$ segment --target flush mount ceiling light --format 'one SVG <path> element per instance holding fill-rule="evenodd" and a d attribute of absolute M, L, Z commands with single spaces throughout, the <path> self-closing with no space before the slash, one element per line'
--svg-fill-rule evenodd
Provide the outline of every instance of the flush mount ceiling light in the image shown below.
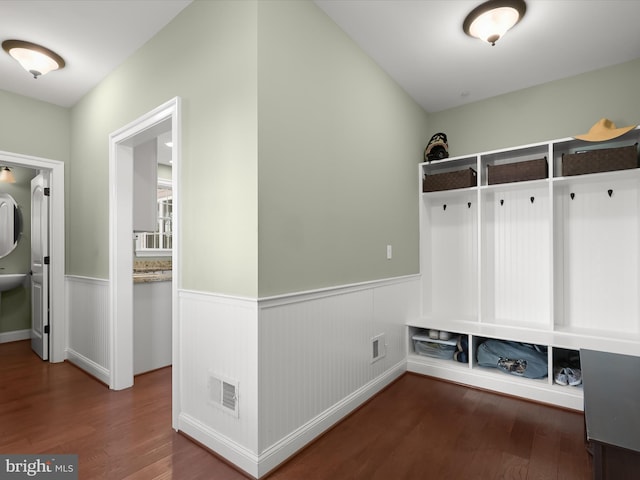
<path fill-rule="evenodd" d="M 5 166 L 1 167 L 0 168 L 0 182 L 11 183 L 16 183 L 16 181 L 12 171 L 11 171 L 9 167 Z"/>
<path fill-rule="evenodd" d="M 7 40 L 2 43 L 2 47 L 8 54 L 19 62 L 23 68 L 33 75 L 34 79 L 51 71 L 63 68 L 66 65 L 64 59 L 54 52 L 42 46 L 30 42 L 19 40 Z"/>
<path fill-rule="evenodd" d="M 463 23 L 463 30 L 467 35 L 478 38 L 489 43 L 493 46 L 504 34 L 521 20 L 526 11 L 526 4 L 524 0 L 490 0 L 478 6 L 468 14 Z"/>

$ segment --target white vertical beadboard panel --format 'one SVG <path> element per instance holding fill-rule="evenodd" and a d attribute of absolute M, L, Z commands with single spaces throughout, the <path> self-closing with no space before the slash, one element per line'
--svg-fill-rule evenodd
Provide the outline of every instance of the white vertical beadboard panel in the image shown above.
<path fill-rule="evenodd" d="M 430 232 L 430 226 L 432 223 L 431 214 L 432 208 L 427 196 L 422 194 L 420 206 L 420 229 L 423 234 L 420 235 L 420 271 L 422 275 L 423 281 L 421 292 L 421 315 L 425 316 L 429 316 L 433 305 L 430 279 L 431 279 L 430 273 L 432 268 L 432 249 L 431 235 L 423 232 Z M 420 190 L 423 190 L 421 185 Z"/>
<path fill-rule="evenodd" d="M 497 201 L 493 192 L 487 193 L 480 193 L 481 206 L 480 237 L 481 264 L 480 268 L 481 272 L 481 285 L 480 289 L 481 293 L 481 305 L 480 320 L 483 322 L 489 322 L 495 320 L 495 302 L 494 287 L 496 274 L 495 269 L 495 259 L 496 255 L 495 246 L 495 207 L 494 202 Z"/>
<path fill-rule="evenodd" d="M 419 315 L 420 278 L 416 275 L 349 286 L 332 288 L 259 300 L 233 298 L 207 293 L 181 291 L 179 297 L 180 319 L 180 397 L 179 428 L 255 477 L 259 477 L 279 464 L 395 378 L 406 369 L 406 323 Z M 239 382 L 239 418 L 227 414 L 208 402 L 207 378 L 210 372 Z M 371 338 L 378 333 L 386 334 L 387 356 L 371 364 Z"/>
<path fill-rule="evenodd" d="M 415 277 L 409 280 L 390 281 L 314 293 L 298 297 L 293 296 L 263 302 L 260 309 L 259 331 L 260 341 L 259 367 L 260 373 L 260 451 L 262 452 L 312 424 L 325 413 L 404 361 L 406 354 L 405 326 L 409 318 L 416 318 L 419 308 L 419 278 Z M 387 356 L 371 364 L 371 338 L 380 333 L 385 333 L 387 341 Z"/>
<path fill-rule="evenodd" d="M 477 211 L 474 195 L 470 194 L 462 198 L 449 198 L 439 203 L 432 204 L 430 209 L 431 265 L 430 271 L 424 270 L 424 276 L 430 280 L 432 315 L 438 317 L 464 319 L 476 319 L 478 310 L 477 291 Z"/>
<path fill-rule="evenodd" d="M 564 239 L 566 210 L 567 207 L 566 202 L 570 201 L 569 193 L 566 188 L 552 184 L 553 196 L 553 298 L 553 329 L 562 330 L 565 324 L 565 309 L 564 305 L 565 299 L 564 291 L 565 275 L 564 266 L 565 262 L 564 258 L 565 237 Z"/>
<path fill-rule="evenodd" d="M 331 296 L 262 309 L 260 315 L 260 416 L 261 420 L 260 445 L 266 448 L 306 423 L 366 383 L 370 366 L 369 350 L 373 297 L 371 289 L 351 293 Z"/>
<path fill-rule="evenodd" d="M 372 373 L 375 378 L 407 358 L 407 334 L 406 325 L 413 319 L 419 318 L 419 305 L 420 283 L 416 278 L 403 282 L 382 286 L 374 289 L 373 306 L 373 326 L 370 338 L 385 332 L 387 345 L 386 357 L 372 364 Z"/>
<path fill-rule="evenodd" d="M 603 329 L 618 332 L 635 333 L 639 331 L 637 298 L 639 285 L 638 244 L 638 201 L 637 184 L 633 181 L 618 181 L 610 185 L 602 183 L 572 186 L 571 192 L 575 194 L 574 200 L 565 201 L 564 259 L 565 275 L 564 301 L 565 307 L 565 325 L 571 328 Z M 610 187 L 614 191 L 610 198 L 607 191 Z"/>
<path fill-rule="evenodd" d="M 506 191 L 496 195 L 493 204 L 495 223 L 495 233 L 493 249 L 497 253 L 494 258 L 495 266 L 495 319 L 500 322 L 515 325 L 548 327 L 550 320 L 550 257 L 551 253 L 549 197 L 548 188 L 544 187 L 523 191 Z"/>
<path fill-rule="evenodd" d="M 258 423 L 257 410 L 258 398 L 257 381 L 258 367 L 257 308 L 255 300 L 229 297 L 206 293 L 181 291 L 179 295 L 180 340 L 180 415 L 189 419 L 188 423 L 181 423 L 180 429 L 193 436 L 210 448 L 225 456 L 225 452 L 219 449 L 219 439 L 230 449 L 240 452 L 249 452 L 257 457 L 257 439 Z M 238 381 L 238 396 L 239 414 L 237 418 L 223 411 L 209 402 L 208 381 L 210 373 Z M 188 428 L 194 425 L 202 425 L 206 428 L 197 433 Z M 207 436 L 207 432 L 213 432 L 215 436 Z M 240 467 L 246 469 L 246 464 Z"/>
<path fill-rule="evenodd" d="M 109 382 L 109 294 L 109 284 L 107 280 L 76 276 L 65 276 L 66 284 L 68 323 L 68 335 L 67 356 L 70 361 L 105 383 Z"/>

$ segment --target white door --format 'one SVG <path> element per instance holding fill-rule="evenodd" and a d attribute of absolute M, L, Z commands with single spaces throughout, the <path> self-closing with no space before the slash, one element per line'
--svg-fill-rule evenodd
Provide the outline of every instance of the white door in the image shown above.
<path fill-rule="evenodd" d="M 49 258 L 48 224 L 49 198 L 45 191 L 46 181 L 42 172 L 31 180 L 31 292 L 32 316 L 31 345 L 33 350 L 44 360 L 48 360 L 49 354 L 49 287 L 48 283 L 49 274 L 48 270 Z"/>

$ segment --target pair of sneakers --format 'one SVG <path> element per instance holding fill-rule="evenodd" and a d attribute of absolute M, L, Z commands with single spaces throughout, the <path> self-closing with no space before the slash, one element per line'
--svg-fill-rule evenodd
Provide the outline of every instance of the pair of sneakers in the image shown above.
<path fill-rule="evenodd" d="M 441 340 L 445 341 L 450 340 L 451 336 L 451 333 L 446 331 L 441 331 L 433 329 L 430 329 L 428 333 L 430 339 Z"/>
<path fill-rule="evenodd" d="M 567 385 L 574 386 L 580 385 L 582 382 L 582 378 L 580 369 L 567 367 L 556 369 L 555 378 L 555 382 L 560 385 L 567 386 Z"/>

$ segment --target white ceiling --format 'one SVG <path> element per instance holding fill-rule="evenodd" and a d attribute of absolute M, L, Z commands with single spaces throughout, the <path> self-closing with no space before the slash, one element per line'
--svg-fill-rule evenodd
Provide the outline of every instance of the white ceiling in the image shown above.
<path fill-rule="evenodd" d="M 24 40 L 43 45 L 62 56 L 66 63 L 65 68 L 36 79 L 31 76 L 14 60 L 0 49 L 0 89 L 67 107 L 71 106 L 90 90 L 173 19 L 173 18 L 193 0 L 0 0 L 0 42 L 9 39 Z"/>
<path fill-rule="evenodd" d="M 467 36 L 462 30 L 462 24 L 467 14 L 484 0 L 313 0 L 428 112 L 434 112 L 628 61 L 640 57 L 640 0 L 527 0 L 527 11 L 522 21 L 493 46 Z"/>
<path fill-rule="evenodd" d="M 313 0 L 429 113 L 624 62 L 640 57 L 640 0 L 528 0 L 524 20 L 493 47 L 465 35 L 461 27 L 464 17 L 482 0 Z M 0 0 L 0 41 L 13 38 L 42 44 L 63 56 L 68 64 L 65 68 L 35 80 L 4 52 L 0 52 L 0 89 L 64 106 L 72 105 L 175 17 L 192 0 Z"/>

